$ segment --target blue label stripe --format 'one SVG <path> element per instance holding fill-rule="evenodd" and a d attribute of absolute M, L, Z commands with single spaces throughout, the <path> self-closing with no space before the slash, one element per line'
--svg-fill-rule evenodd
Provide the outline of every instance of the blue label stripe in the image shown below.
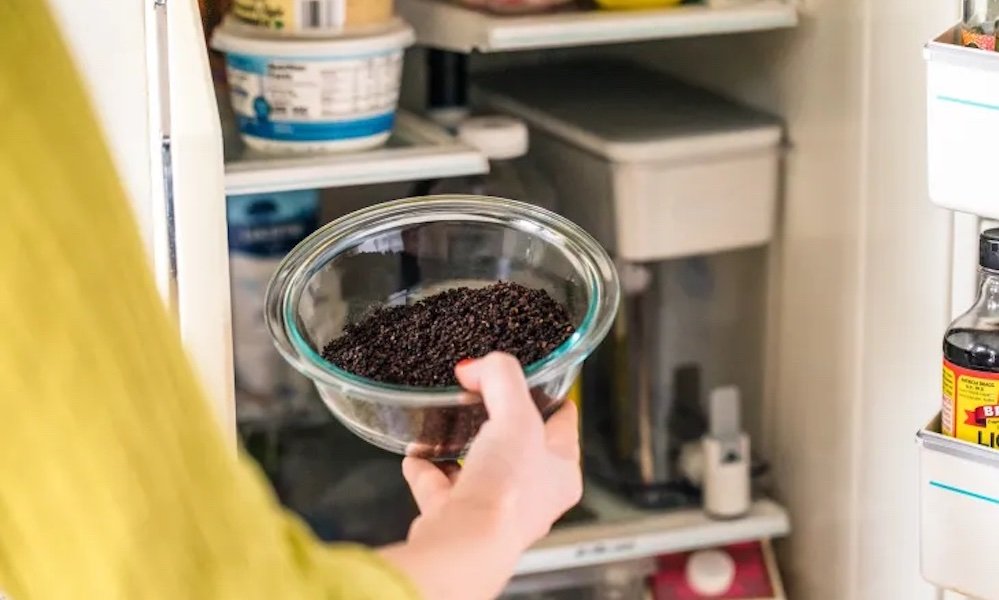
<path fill-rule="evenodd" d="M 950 96 L 938 95 L 937 100 L 966 106 L 990 110 L 999 111 L 999 105 L 996 105 L 985 103 L 962 99 Z"/>
<path fill-rule="evenodd" d="M 984 501 L 993 504 L 999 504 L 999 498 L 983 495 L 960 488 L 952 486 L 939 482 L 931 480 L 929 484 L 934 487 L 961 495 Z"/>
<path fill-rule="evenodd" d="M 241 133 L 262 138 L 283 141 L 332 141 L 366 137 L 388 132 L 392 129 L 395 113 L 386 113 L 365 119 L 333 122 L 285 122 L 264 120 L 253 117 L 241 116 L 237 118 Z"/>
<path fill-rule="evenodd" d="M 229 54 L 226 56 L 229 68 L 241 70 L 246 72 L 261 75 L 267 74 L 268 59 L 264 57 L 235 54 Z"/>
<path fill-rule="evenodd" d="M 238 69 L 252 73 L 263 75 L 267 73 L 267 69 L 271 62 L 294 63 L 307 63 L 324 62 L 331 63 L 358 60 L 369 60 L 382 57 L 389 57 L 402 54 L 402 50 L 393 49 L 383 51 L 344 55 L 333 55 L 319 54 L 312 56 L 291 56 L 257 55 L 244 54 L 236 52 L 226 52 L 226 59 L 229 67 Z"/>

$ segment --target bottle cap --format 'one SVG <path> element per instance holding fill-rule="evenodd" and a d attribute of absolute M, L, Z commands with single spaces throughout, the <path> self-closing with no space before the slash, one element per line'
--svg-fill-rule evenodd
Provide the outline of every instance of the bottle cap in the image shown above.
<path fill-rule="evenodd" d="M 738 387 L 730 386 L 713 389 L 709 398 L 709 429 L 712 437 L 722 438 L 737 436 L 741 433 L 740 424 L 740 392 Z"/>
<path fill-rule="evenodd" d="M 461 123 L 458 129 L 458 135 L 461 140 L 482 152 L 489 160 L 506 160 L 520 157 L 527 153 L 528 146 L 528 133 L 527 128 L 523 121 L 512 117 L 500 116 L 470 118 Z"/>
<path fill-rule="evenodd" d="M 999 228 L 994 228 L 982 232 L 980 236 L 979 253 L 979 265 L 983 268 L 996 271 L 999 271 Z"/>

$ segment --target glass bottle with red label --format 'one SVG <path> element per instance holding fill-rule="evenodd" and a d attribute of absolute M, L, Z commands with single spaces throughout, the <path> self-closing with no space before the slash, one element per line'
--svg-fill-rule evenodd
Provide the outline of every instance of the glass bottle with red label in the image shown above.
<path fill-rule="evenodd" d="M 970 442 L 999 449 L 999 228 L 984 231 L 980 236 L 979 253 L 980 278 L 978 295 L 972 307 L 952 322 L 945 335 L 943 346 L 943 379 L 941 425 L 942 433 Z"/>
<path fill-rule="evenodd" d="M 960 44 L 967 47 L 979 48 L 985 50 L 996 51 L 997 22 L 999 22 L 999 0 L 963 0 L 962 24 L 960 30 Z"/>

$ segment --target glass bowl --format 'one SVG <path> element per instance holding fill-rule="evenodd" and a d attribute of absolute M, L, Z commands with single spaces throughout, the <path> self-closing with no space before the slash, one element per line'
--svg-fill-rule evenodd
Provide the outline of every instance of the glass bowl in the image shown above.
<path fill-rule="evenodd" d="M 487 416 L 481 398 L 458 387 L 424 388 L 385 384 L 350 373 L 321 358 L 322 347 L 341 335 L 346 325 L 367 316 L 375 307 L 410 303 L 453 287 L 483 287 L 502 280 L 544 290 L 566 306 L 577 332 L 547 356 L 524 369 L 533 397 L 545 419 L 561 405 L 583 362 L 608 333 L 619 304 L 618 276 L 610 257 L 590 235 L 567 219 L 529 204 L 504 199 L 476 196 L 451 195 L 410 198 L 386 203 L 352 213 L 317 230 L 286 256 L 269 284 L 265 300 L 266 323 L 283 358 L 314 382 L 326 406 L 346 427 L 370 443 L 393 452 L 439 460 L 460 459 Z"/>

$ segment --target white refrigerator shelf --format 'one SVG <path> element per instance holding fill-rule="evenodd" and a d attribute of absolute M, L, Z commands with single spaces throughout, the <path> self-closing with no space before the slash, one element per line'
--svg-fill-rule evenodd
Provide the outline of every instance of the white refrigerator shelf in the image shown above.
<path fill-rule="evenodd" d="M 523 556 L 517 568 L 517 575 L 523 575 L 628 560 L 752 540 L 780 537 L 790 533 L 790 523 L 786 511 L 774 501 L 767 499 L 756 499 L 749 514 L 739 519 L 723 520 L 710 519 L 699 507 L 661 511 L 637 509 L 597 485 L 588 484 L 583 504 L 597 515 L 596 521 L 557 528 Z"/>
<path fill-rule="evenodd" d="M 397 115 L 393 136 L 385 147 L 360 152 L 340 154 L 312 154 L 300 156 L 270 156 L 246 150 L 239 156 L 227 161 L 225 167 L 225 187 L 227 195 L 289 191 L 293 190 L 327 188 L 452 177 L 484 173 L 488 171 L 488 162 L 481 153 L 459 142 L 440 127 L 407 112 L 401 110 Z"/>
<path fill-rule="evenodd" d="M 570 10 L 538 15 L 512 16 L 499 16 L 468 9 L 446 0 L 398 0 L 397 11 L 416 29 L 418 42 L 424 45 L 459 52 L 495 52 L 617 43 L 785 28 L 796 26 L 798 18 L 793 2 L 781 0 L 753 0 L 680 6 L 638 11 Z"/>

